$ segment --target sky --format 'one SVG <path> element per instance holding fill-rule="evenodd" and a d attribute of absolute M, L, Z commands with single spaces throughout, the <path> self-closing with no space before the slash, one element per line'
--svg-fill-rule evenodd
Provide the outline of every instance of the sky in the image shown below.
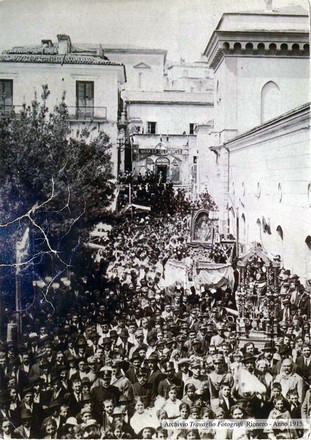
<path fill-rule="evenodd" d="M 265 9 L 265 0 L 0 0 L 0 52 L 11 47 L 33 44 L 40 44 L 42 39 L 48 39 L 57 40 L 56 35 L 62 33 L 70 35 L 72 43 L 83 43 L 129 45 L 151 48 L 159 48 L 168 50 L 168 60 L 177 61 L 182 57 L 190 61 L 199 60 L 213 30 L 216 26 L 223 12 L 252 9 Z M 286 6 L 290 4 L 298 4 L 307 9 L 309 8 L 307 0 L 273 0 L 274 7 Z"/>

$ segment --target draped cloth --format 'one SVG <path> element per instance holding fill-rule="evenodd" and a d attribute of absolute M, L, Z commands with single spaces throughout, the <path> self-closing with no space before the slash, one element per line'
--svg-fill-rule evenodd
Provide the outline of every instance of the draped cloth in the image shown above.
<path fill-rule="evenodd" d="M 187 270 L 188 270 L 184 262 L 182 261 L 172 260 L 168 260 L 165 266 L 165 284 L 167 287 L 172 285 L 177 281 L 182 283 L 183 286 L 186 283 L 187 277 Z"/>
<path fill-rule="evenodd" d="M 234 281 L 234 272 L 232 266 L 229 264 L 222 264 L 202 262 L 196 262 L 192 268 L 191 266 L 183 261 L 180 261 L 171 259 L 166 262 L 165 269 L 165 286 L 172 286 L 177 281 L 185 285 L 187 284 L 188 274 L 191 274 L 196 283 L 203 284 L 207 284 L 208 286 L 219 287 L 226 285 L 233 289 Z"/>
<path fill-rule="evenodd" d="M 227 264 L 221 265 L 213 263 L 203 265 L 206 267 L 197 270 L 196 280 L 201 284 L 207 284 L 208 286 L 219 287 L 226 285 L 233 289 L 234 281 L 234 272 L 232 266 Z"/>

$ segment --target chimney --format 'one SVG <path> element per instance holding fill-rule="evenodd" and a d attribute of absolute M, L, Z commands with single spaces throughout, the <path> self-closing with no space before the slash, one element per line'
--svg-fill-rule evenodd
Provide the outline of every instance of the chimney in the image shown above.
<path fill-rule="evenodd" d="M 59 49 L 58 47 L 58 52 L 60 55 L 64 55 L 71 52 L 71 41 L 69 35 L 59 34 L 57 36 Z"/>
<path fill-rule="evenodd" d="M 268 11 L 272 11 L 273 9 L 272 4 L 272 0 L 265 0 L 266 4 L 266 10 Z"/>
<path fill-rule="evenodd" d="M 52 40 L 48 39 L 42 39 L 41 42 L 41 46 L 44 48 L 48 48 L 53 47 L 53 43 Z"/>

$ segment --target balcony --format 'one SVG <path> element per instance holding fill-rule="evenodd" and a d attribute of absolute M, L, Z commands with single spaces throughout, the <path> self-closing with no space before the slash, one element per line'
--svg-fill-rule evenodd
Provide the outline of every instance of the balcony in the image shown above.
<path fill-rule="evenodd" d="M 68 108 L 69 120 L 78 122 L 91 121 L 101 122 L 107 120 L 107 109 L 106 107 L 84 106 L 78 106 L 80 107 L 72 106 L 68 106 Z"/>

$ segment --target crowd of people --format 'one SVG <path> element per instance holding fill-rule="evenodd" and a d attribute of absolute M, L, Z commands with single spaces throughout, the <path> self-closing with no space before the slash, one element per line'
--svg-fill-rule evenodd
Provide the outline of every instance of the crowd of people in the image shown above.
<path fill-rule="evenodd" d="M 276 337 L 268 339 L 260 348 L 251 341 L 241 342 L 236 331 L 235 315 L 227 311 L 235 308 L 235 292 L 228 287 L 216 288 L 195 283 L 189 288 L 179 281 L 170 286 L 165 284 L 165 265 L 169 259 L 186 255 L 189 219 L 181 214 L 167 215 L 126 221 L 111 230 L 103 248 L 94 255 L 94 268 L 83 274 L 68 274 L 70 281 L 66 287 L 54 286 L 37 293 L 32 305 L 23 311 L 23 335 L 19 342 L 9 336 L 0 343 L 0 438 L 14 438 L 165 439 L 208 439 L 225 440 L 310 438 L 309 424 L 311 408 L 310 306 L 298 300 L 303 295 L 310 300 L 311 285 L 302 286 L 297 276 L 284 269 L 280 271 L 280 293 L 296 311 L 303 307 L 303 313 L 296 313 L 294 320 L 284 317 L 278 324 Z M 250 421 L 237 429 L 232 429 L 223 422 L 229 419 Z M 199 424 L 203 421 L 216 421 L 219 425 Z M 266 419 L 266 425 L 259 427 L 256 421 Z M 285 424 L 273 424 L 279 420 L 288 420 Z"/>

